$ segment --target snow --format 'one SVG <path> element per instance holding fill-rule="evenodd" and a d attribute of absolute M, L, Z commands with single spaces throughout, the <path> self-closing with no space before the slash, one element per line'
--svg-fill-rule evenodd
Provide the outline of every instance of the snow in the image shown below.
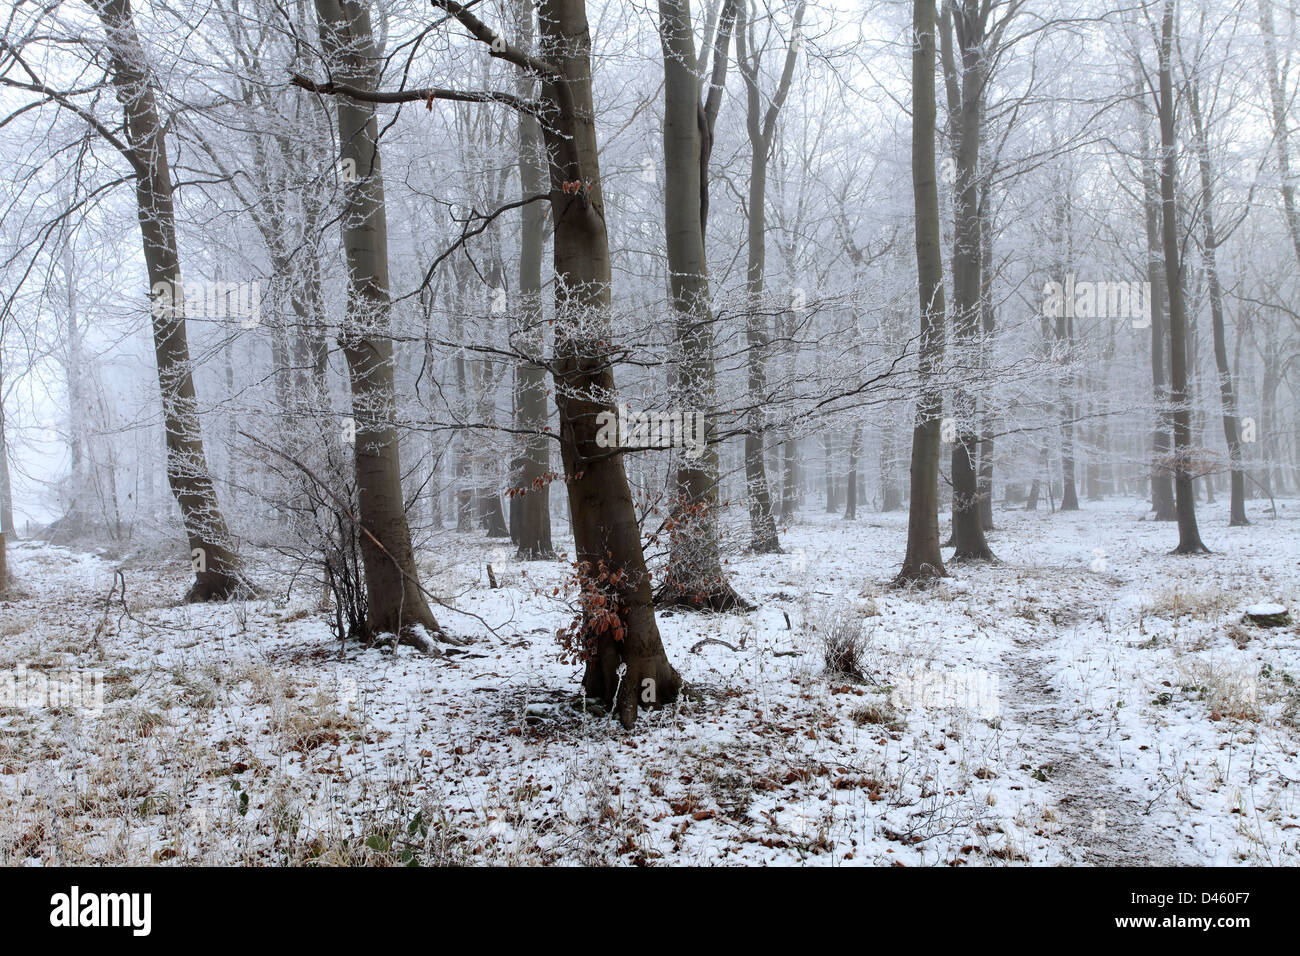
<path fill-rule="evenodd" d="M 1292 786 L 1300 777 L 1300 625 L 1263 630 L 1239 625 L 1243 612 L 1300 598 L 1300 501 L 1279 502 L 1279 519 L 1260 513 L 1249 528 L 1227 528 L 1225 507 L 1201 509 L 1208 556 L 1173 556 L 1174 526 L 1141 519 L 1141 502 L 1114 500 L 1069 513 L 998 511 L 990 542 L 1001 563 L 950 567 L 956 579 L 926 591 L 889 588 L 903 551 L 907 514 L 870 514 L 855 522 L 810 513 L 781 534 L 787 555 L 729 556 L 734 584 L 759 607 L 746 615 L 661 614 L 663 640 L 688 689 L 676 708 L 642 714 L 633 732 L 583 710 L 577 666 L 562 663 L 553 633 L 569 619 L 560 562 L 516 562 L 495 543 L 467 534 L 421 558 L 440 626 L 471 643 L 432 656 L 402 645 L 340 651 L 315 593 L 204 607 L 177 604 L 186 587 L 185 563 L 155 555 L 126 562 L 127 600 L 107 602 L 116 564 L 107 558 L 24 541 L 10 546 L 10 566 L 23 594 L 0 605 L 0 668 L 103 671 L 104 710 L 0 708 L 0 864 L 321 862 L 904 865 L 1107 864 L 1272 864 L 1300 862 L 1300 812 Z M 863 681 L 825 672 L 821 639 L 830 628 L 861 619 Z M 490 560 L 501 588 L 482 584 Z"/>
<path fill-rule="evenodd" d="M 1285 605 L 1269 603 L 1250 605 L 1245 610 L 1245 614 L 1253 616 L 1272 616 L 1287 613 Z"/>

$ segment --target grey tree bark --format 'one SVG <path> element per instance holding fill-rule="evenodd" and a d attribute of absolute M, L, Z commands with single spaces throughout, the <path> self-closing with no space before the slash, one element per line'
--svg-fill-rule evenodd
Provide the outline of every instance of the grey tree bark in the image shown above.
<path fill-rule="evenodd" d="M 1151 494 L 1152 507 L 1157 521 L 1172 521 L 1177 519 L 1171 470 L 1169 466 L 1171 431 L 1165 355 L 1168 336 L 1168 319 L 1164 255 L 1161 232 L 1162 210 L 1158 177 L 1158 161 L 1151 153 L 1146 118 L 1151 115 L 1145 97 L 1138 96 L 1143 114 L 1139 121 L 1144 205 L 1144 218 L 1147 247 L 1147 274 L 1151 290 L 1151 322 L 1150 341 L 1153 399 L 1155 420 L 1152 435 Z"/>
<path fill-rule="evenodd" d="M 1297 209 L 1294 179 L 1290 170 L 1289 132 L 1286 103 L 1286 97 L 1278 67 L 1277 44 L 1272 9 L 1272 0 L 1258 0 L 1259 18 L 1266 56 L 1266 81 L 1269 89 L 1273 138 L 1278 155 L 1280 189 L 1283 201 L 1284 215 L 1298 265 L 1300 267 L 1300 213 Z"/>
<path fill-rule="evenodd" d="M 527 560 L 553 559 L 549 498 L 550 438 L 545 433 L 547 414 L 547 377 L 543 358 L 545 329 L 542 311 L 542 266 L 545 238 L 545 207 L 532 202 L 522 208 L 520 259 L 518 273 L 519 315 L 516 321 L 516 347 L 527 356 L 516 367 L 515 402 L 517 425 L 524 434 L 517 487 L 511 499 L 512 525 L 519 558 Z M 525 198 L 545 191 L 546 170 L 541 150 L 541 133 L 536 116 L 522 111 L 518 115 L 520 190 Z M 513 10 L 521 48 L 530 51 L 535 38 L 533 0 L 514 0 Z M 536 81 L 520 72 L 515 89 L 523 99 L 534 96 Z"/>
<path fill-rule="evenodd" d="M 152 328 L 166 437 L 168 481 L 181 512 L 196 578 L 187 595 L 189 601 L 222 600 L 247 589 L 218 501 L 204 450 L 188 343 L 183 297 L 174 294 L 183 287 L 178 251 L 170 166 L 165 138 L 154 95 L 154 82 L 136 30 L 129 0 L 89 0 L 105 30 L 113 85 L 124 112 L 126 142 L 124 152 L 133 167 L 136 181 L 137 208 L 150 287 L 153 291 Z"/>
<path fill-rule="evenodd" d="M 977 346 L 981 318 L 982 286 L 982 227 L 979 162 L 983 129 L 984 95 L 989 65 L 988 9 L 978 0 L 945 0 L 942 19 L 942 60 L 949 114 L 949 129 L 955 153 L 954 237 L 952 255 L 953 291 L 952 328 L 954 345 L 964 353 L 972 354 Z M 986 541 L 980 514 L 977 469 L 977 400 L 966 388 L 956 387 L 953 392 L 952 414 L 957 430 L 951 458 L 953 561 L 992 560 L 994 556 Z"/>
<path fill-rule="evenodd" d="M 420 585 L 403 496 L 396 416 L 393 346 L 389 333 L 389 285 L 386 216 L 375 104 L 340 95 L 336 105 L 342 163 L 355 170 L 355 181 L 345 184 L 342 236 L 348 273 L 347 309 L 338 338 L 348 367 L 355 427 L 354 458 L 363 561 L 368 601 L 368 628 L 374 636 L 385 632 L 422 648 L 428 638 L 445 638 L 430 609 Z M 367 7 L 357 0 L 315 0 L 323 47 L 333 78 L 366 91 L 375 91 L 379 60 Z"/>
<path fill-rule="evenodd" d="M 1224 298 L 1218 265 L 1217 250 L 1222 240 L 1215 229 L 1213 173 L 1209 151 L 1206 119 L 1200 104 L 1199 86 L 1194 76 L 1189 76 L 1187 82 L 1187 104 L 1193 127 L 1193 143 L 1197 158 L 1201 197 L 1202 255 L 1207 278 L 1211 312 L 1214 355 L 1219 384 L 1223 428 L 1230 458 L 1230 526 L 1249 526 L 1244 503 L 1244 474 L 1236 398 L 1227 355 Z"/>
<path fill-rule="evenodd" d="M 554 233 L 553 248 L 556 296 L 556 339 L 553 372 L 560 423 L 560 444 L 578 560 L 590 574 L 603 563 L 616 577 L 614 600 L 622 634 L 604 631 L 590 635 L 594 646 L 582 681 L 586 692 L 615 708 L 625 728 L 633 726 L 640 705 L 659 706 L 676 700 L 682 681 L 666 657 L 655 619 L 650 578 L 646 568 L 638 523 L 621 454 L 602 448 L 597 442 L 599 413 L 613 414 L 614 378 L 608 358 L 610 333 L 610 258 L 602 198 L 591 79 L 590 36 L 584 0 L 541 0 L 539 7 L 541 61 L 534 64 L 542 77 L 542 95 L 551 106 L 543 127 L 547 147 L 553 157 L 549 170 Z M 482 42 L 491 43 L 494 36 L 459 5 L 438 0 L 439 6 L 460 11 L 458 17 Z"/>
<path fill-rule="evenodd" d="M 934 380 L 943 363 L 945 314 L 939 210 L 934 144 L 936 116 L 935 95 L 935 43 L 936 21 L 934 0 L 914 0 L 912 42 L 912 167 L 916 251 L 920 316 L 920 383 L 912 442 L 908 539 L 903 564 L 895 580 L 897 584 L 920 582 L 947 575 L 941 554 L 937 512 L 942 396 Z"/>
<path fill-rule="evenodd" d="M 718 537 L 719 469 L 712 417 L 717 403 L 713 321 L 704 244 L 707 180 L 706 158 L 713 120 L 700 102 L 700 81 L 689 0 L 659 0 L 660 34 L 665 73 L 663 142 L 665 169 L 664 197 L 667 259 L 674 317 L 674 400 L 684 412 L 706 415 L 706 447 L 693 460 L 676 451 L 675 499 L 672 506 L 668 568 L 656 603 L 696 609 L 726 610 L 747 605 L 731 587 L 722 569 Z M 731 22 L 724 18 L 719 24 L 720 60 L 726 61 L 725 37 Z M 735 4 L 729 1 L 723 12 L 734 17 Z"/>
<path fill-rule="evenodd" d="M 1169 305 L 1174 448 L 1174 480 L 1179 541 L 1175 554 L 1209 553 L 1200 537 L 1196 519 L 1193 477 L 1189 470 L 1192 434 L 1188 387 L 1187 325 L 1177 224 L 1175 106 L 1172 81 L 1172 51 L 1175 0 L 1164 0 L 1159 57 L 1158 86 L 1158 116 L 1160 125 L 1162 153 L 1160 176 L 1164 254 Z"/>
<path fill-rule="evenodd" d="M 766 199 L 767 171 L 780 111 L 788 96 L 798 50 L 798 33 L 801 29 L 807 3 L 800 1 L 794 13 L 794 33 L 788 45 L 780 80 L 765 113 L 761 108 L 759 82 L 760 54 L 751 39 L 753 24 L 748 1 L 738 10 L 736 27 L 737 63 L 746 89 L 746 128 L 751 150 L 748 201 L 746 282 L 750 308 L 746 317 L 746 333 L 749 411 L 745 441 L 745 476 L 751 531 L 751 550 L 757 553 L 777 553 L 781 551 L 765 464 L 765 412 L 768 350 L 770 346 L 768 321 L 762 305 L 766 264 Z"/>

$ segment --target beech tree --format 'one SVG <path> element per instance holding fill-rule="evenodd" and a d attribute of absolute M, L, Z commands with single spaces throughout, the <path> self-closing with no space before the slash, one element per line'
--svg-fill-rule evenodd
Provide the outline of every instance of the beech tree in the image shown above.
<path fill-rule="evenodd" d="M 535 56 L 511 44 L 458 2 L 434 0 L 494 55 L 539 78 L 542 102 L 533 107 L 541 122 L 549 160 L 548 193 L 554 227 L 556 337 L 552 367 L 560 426 L 560 445 L 575 542 L 578 575 L 591 600 L 585 603 L 577 639 L 587 663 L 583 683 L 586 693 L 615 708 L 625 728 L 633 726 L 640 705 L 660 706 L 676 699 L 682 681 L 665 654 L 655 619 L 651 585 L 621 452 L 604 448 L 597 442 L 599 414 L 615 414 L 615 387 L 610 362 L 610 260 L 593 111 L 589 30 L 584 0 L 542 0 L 539 4 L 539 52 Z"/>
<path fill-rule="evenodd" d="M 919 367 L 920 377 L 912 441 L 909 516 L 906 553 L 895 583 L 922 582 L 947 575 L 940 549 L 938 525 L 938 487 L 942 396 L 936 382 L 944 355 L 946 309 L 943 286 L 938 193 L 935 163 L 935 49 L 936 17 L 934 0 L 914 0 L 912 42 L 912 167 L 915 239 L 920 316 Z"/>
<path fill-rule="evenodd" d="M 751 3 L 741 3 L 738 11 L 736 59 L 745 86 L 746 130 L 750 147 L 750 165 L 748 195 L 746 289 L 749 299 L 747 322 L 749 427 L 745 434 L 745 473 L 751 530 L 751 549 L 757 553 L 773 553 L 781 551 L 765 464 L 765 404 L 767 400 L 767 370 L 771 336 L 764 304 L 767 228 L 767 176 L 780 113 L 790 91 L 807 4 L 801 0 L 795 7 L 791 32 L 779 78 L 766 110 L 762 109 L 760 82 L 763 51 L 756 42 Z"/>
<path fill-rule="evenodd" d="M 1172 383 L 1170 395 L 1174 437 L 1174 480 L 1179 539 L 1175 553 L 1190 554 L 1209 552 L 1200 537 L 1196 519 L 1193 478 L 1191 413 L 1188 384 L 1188 349 L 1183 277 L 1183 263 L 1178 226 L 1176 185 L 1177 169 L 1177 150 L 1172 62 L 1175 9 L 1175 0 L 1164 0 L 1159 36 L 1156 101 L 1161 135 L 1160 187 L 1162 210 L 1162 234 L 1169 313 Z"/>
<path fill-rule="evenodd" d="M 1212 323 L 1213 352 L 1218 380 L 1222 414 L 1222 425 L 1230 459 L 1230 527 L 1249 524 L 1245 510 L 1245 484 L 1235 388 L 1228 360 L 1225 326 L 1225 298 L 1218 263 L 1218 248 L 1227 237 L 1224 230 L 1216 228 L 1214 176 L 1210 153 L 1209 120 L 1201 104 L 1200 85 L 1194 68 L 1184 63 L 1186 102 L 1193 129 L 1192 141 L 1199 177 L 1200 195 L 1201 253 L 1206 273 Z"/>
<path fill-rule="evenodd" d="M 185 301 L 177 241 L 172 178 L 165 132 L 156 104 L 155 82 L 136 28 L 129 0 L 88 0 L 104 31 L 108 78 L 124 113 L 120 130 L 102 121 L 92 108 L 79 105 L 76 95 L 47 85 L 18 49 L 5 42 L 5 54 L 22 69 L 23 80 L 6 73 L 0 80 L 10 88 L 23 90 L 76 115 L 126 159 L 136 190 L 137 213 L 151 293 L 149 303 L 167 452 L 166 475 L 180 510 L 196 579 L 185 597 L 191 601 L 220 600 L 249 591 L 220 508 L 204 448 L 186 326 Z"/>
<path fill-rule="evenodd" d="M 539 203 L 530 203 L 521 208 L 520 249 L 518 272 L 519 315 L 515 325 L 519 347 L 526 355 L 516 366 L 515 401 L 517 425 L 524 434 L 516 490 L 510 499 L 512 535 L 521 558 L 535 560 L 555 557 L 551 536 L 549 476 L 551 438 L 546 434 L 547 403 L 546 368 L 544 361 L 545 330 L 542 305 L 542 265 L 545 245 L 546 209 Z M 545 193 L 547 172 L 542 149 L 542 135 L 537 116 L 530 111 L 517 111 L 519 169 L 521 199 Z M 533 0 L 514 0 L 513 11 L 520 49 L 531 52 L 535 42 L 535 10 Z M 516 83 L 516 94 L 523 100 L 534 99 L 537 79 L 520 69 Z"/>
<path fill-rule="evenodd" d="M 718 27 L 710 89 L 704 105 L 700 99 L 700 69 L 697 61 L 689 0 L 659 0 L 660 32 L 664 66 L 664 111 L 665 215 L 666 247 L 674 321 L 674 342 L 678 363 L 674 371 L 673 396 L 683 410 L 704 413 L 707 421 L 716 414 L 717 390 L 714 357 L 714 325 L 710 300 L 704 236 L 707 215 L 708 157 L 728 55 L 729 40 L 738 7 L 735 0 L 725 2 Z M 706 425 L 705 448 L 691 456 L 680 454 L 676 464 L 676 497 L 672 509 L 670 537 L 671 556 L 657 603 L 723 610 L 746 605 L 726 581 L 719 552 L 717 522 L 719 501 L 718 450 L 708 434 L 716 429 Z"/>
<path fill-rule="evenodd" d="M 446 638 L 430 610 L 419 580 L 402 491 L 398 433 L 395 426 L 393 344 L 388 335 L 389 289 L 387 231 L 378 125 L 373 102 L 343 94 L 336 103 L 341 162 L 355 172 L 355 181 L 347 183 L 342 226 L 348 273 L 347 312 L 340 333 L 340 344 L 348 364 L 355 429 L 354 454 L 360 531 L 368 604 L 368 626 L 372 634 L 392 634 L 418 647 L 427 647 L 430 638 Z M 367 6 L 357 0 L 316 0 L 322 46 L 332 77 L 360 94 L 371 93 L 376 89 L 377 57 Z"/>

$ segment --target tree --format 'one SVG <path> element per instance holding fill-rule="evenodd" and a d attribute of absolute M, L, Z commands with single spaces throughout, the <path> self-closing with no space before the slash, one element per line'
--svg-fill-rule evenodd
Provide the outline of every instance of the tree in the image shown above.
<path fill-rule="evenodd" d="M 1186 82 L 1186 100 L 1193 127 L 1193 143 L 1199 175 L 1202 236 L 1201 251 L 1207 278 L 1211 312 L 1214 355 L 1219 384 L 1223 428 L 1229 452 L 1230 466 L 1230 526 L 1248 525 L 1244 501 L 1244 476 L 1236 397 L 1228 361 L 1225 332 L 1224 297 L 1218 264 L 1218 249 L 1225 237 L 1215 229 L 1215 201 L 1207 119 L 1201 107 L 1200 89 L 1194 72 L 1189 72 Z"/>
<path fill-rule="evenodd" d="M 517 425 L 524 434 L 516 492 L 511 496 L 512 526 L 519 557 L 530 561 L 554 557 L 549 510 L 550 437 L 546 433 L 547 404 L 546 371 L 543 361 L 544 327 L 542 308 L 542 264 L 545 241 L 545 207 L 532 202 L 522 208 L 518 286 L 520 313 L 516 327 L 519 348 L 526 354 L 516 367 L 515 402 Z M 522 198 L 544 192 L 546 171 L 542 154 L 541 132 L 536 115 L 526 111 L 518 111 L 518 161 Z M 514 0 L 514 13 L 520 48 L 528 52 L 534 44 L 534 0 Z M 515 89 L 522 100 L 533 98 L 536 80 L 520 70 Z"/>
<path fill-rule="evenodd" d="M 105 30 L 112 81 L 125 115 L 125 143 L 88 113 L 76 110 L 129 160 L 135 178 L 138 213 L 147 270 L 153 295 L 152 328 L 166 435 L 168 480 L 181 511 L 196 578 L 186 597 L 191 601 L 222 600 L 247 589 L 218 502 L 204 451 L 186 329 L 184 297 L 177 242 L 171 175 L 164 130 L 155 103 L 154 82 L 135 27 L 129 0 L 90 0 Z"/>
<path fill-rule="evenodd" d="M 355 181 L 346 184 L 341 228 L 348 272 L 347 311 L 338 338 L 348 366 L 355 431 L 353 450 L 361 540 L 368 605 L 368 627 L 372 635 L 391 634 L 418 647 L 427 647 L 428 638 L 445 637 L 434 618 L 420 584 L 405 510 L 397 430 L 392 341 L 389 337 L 389 291 L 387 227 L 377 120 L 373 103 L 341 95 L 336 102 L 341 164 L 355 171 Z M 361 91 L 375 91 L 377 78 L 377 57 L 368 10 L 359 0 L 316 0 L 322 46 L 332 76 Z"/>
<path fill-rule="evenodd" d="M 1272 0 L 1258 0 L 1259 20 L 1264 42 L 1266 79 L 1270 100 L 1270 113 L 1273 141 L 1278 157 L 1278 169 L 1284 216 L 1298 266 L 1300 266 L 1300 212 L 1297 208 L 1294 178 L 1290 168 L 1289 128 L 1287 113 L 1287 93 L 1284 87 L 1284 76 L 1279 72 L 1276 35 L 1272 11 Z"/>
<path fill-rule="evenodd" d="M 795 8 L 792 30 L 778 83 L 765 112 L 762 108 L 759 82 L 762 54 L 754 39 L 753 21 L 749 2 L 741 5 L 736 28 L 738 66 L 746 89 L 746 130 L 750 145 L 750 169 L 748 197 L 746 289 L 749 301 L 746 320 L 748 423 L 744 441 L 746 487 L 751 528 L 751 549 L 756 553 L 780 553 L 780 549 L 764 457 L 764 405 L 767 400 L 767 367 L 770 336 L 763 304 L 766 264 L 766 205 L 767 171 L 775 139 L 778 118 L 791 86 L 807 3 L 800 1 Z"/>
<path fill-rule="evenodd" d="M 1174 479 L 1179 538 L 1176 554 L 1209 553 L 1199 535 L 1195 512 L 1195 500 L 1191 470 L 1191 413 L 1188 390 L 1188 369 L 1187 330 L 1181 257 L 1178 240 L 1176 185 L 1177 155 L 1174 94 L 1172 79 L 1172 52 L 1175 0 L 1164 0 L 1159 46 L 1157 110 L 1160 125 L 1162 150 L 1160 171 L 1163 241 L 1169 309 L 1174 446 Z"/>
<path fill-rule="evenodd" d="M 1171 470 L 1168 466 L 1171 426 L 1168 411 L 1169 396 L 1167 387 L 1165 354 L 1168 335 L 1168 314 L 1165 290 L 1165 267 L 1161 231 L 1162 208 L 1158 178 L 1159 159 L 1151 154 L 1147 120 L 1150 114 L 1146 98 L 1140 94 L 1137 98 L 1142 115 L 1139 119 L 1143 210 L 1147 256 L 1147 275 L 1151 291 L 1150 360 L 1155 421 L 1152 432 L 1151 501 L 1155 519 L 1159 521 L 1171 521 L 1177 519 Z"/>
<path fill-rule="evenodd" d="M 560 446 L 575 541 L 578 576 L 590 600 L 585 602 L 579 637 L 586 661 L 583 685 L 586 693 L 615 708 L 625 728 L 634 726 L 639 705 L 660 706 L 676 700 L 682 681 L 666 657 L 655 619 L 650 578 L 645 563 L 639 528 L 620 450 L 603 448 L 597 441 L 599 414 L 615 414 L 610 317 L 611 273 L 592 99 L 590 36 L 584 0 L 540 0 L 539 55 L 532 55 L 507 42 L 459 2 L 435 0 L 492 53 L 540 78 L 541 102 L 536 107 L 549 156 L 549 197 L 554 225 L 553 252 L 555 280 L 556 338 L 552 363 L 560 430 Z"/>
<path fill-rule="evenodd" d="M 11 491 L 9 467 L 9 451 L 6 439 L 4 397 L 3 354 L 0 354 L 0 596 L 5 593 L 8 583 L 7 558 L 6 550 L 8 538 L 14 534 L 11 502 Z M 5 318 L 9 315 L 9 303 L 5 303 L 4 311 L 0 313 L 0 332 L 3 332 Z M 0 345 L 4 337 L 0 334 Z"/>
<path fill-rule="evenodd" d="M 945 0 L 942 18 L 942 59 L 949 114 L 949 129 L 955 156 L 955 221 L 952 260 L 954 302 L 952 324 L 954 345 L 964 353 L 972 353 L 978 341 L 984 292 L 981 270 L 983 259 L 980 159 L 985 95 L 994 48 L 1017 3 L 990 34 L 988 28 L 992 4 L 987 0 Z M 980 512 L 977 468 L 976 399 L 971 392 L 960 386 L 953 391 L 952 409 L 956 432 L 951 464 L 953 500 L 953 561 L 994 559 L 985 537 Z"/>
<path fill-rule="evenodd" d="M 938 527 L 938 484 L 942 395 L 934 381 L 943 363 L 946 314 L 943 285 L 938 195 L 934 146 L 936 115 L 935 94 L 935 0 L 914 0 L 912 42 L 912 166 L 915 238 L 920 313 L 919 386 L 912 440 L 909 519 L 906 553 L 895 583 L 922 582 L 947 575 L 942 559 Z"/>
<path fill-rule="evenodd" d="M 704 238 L 707 215 L 707 159 L 719 102 L 737 0 L 726 1 L 719 24 L 713 81 L 705 105 L 700 104 L 700 81 L 689 0 L 659 0 L 660 35 L 665 75 L 663 141 L 665 169 L 664 196 L 667 258 L 674 320 L 674 398 L 683 412 L 704 413 L 708 422 L 704 448 L 693 457 L 676 451 L 675 499 L 672 503 L 669 559 L 665 579 L 656 598 L 658 604 L 719 611 L 746 606 L 723 574 L 718 538 L 719 482 L 717 443 L 713 439 L 717 394 L 712 310 Z"/>

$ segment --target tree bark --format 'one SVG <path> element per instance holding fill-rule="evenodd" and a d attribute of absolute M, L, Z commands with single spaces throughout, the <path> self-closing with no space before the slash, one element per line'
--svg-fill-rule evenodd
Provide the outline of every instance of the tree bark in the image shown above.
<path fill-rule="evenodd" d="M 1176 158 L 1175 109 L 1172 85 L 1171 51 L 1174 28 L 1174 0 L 1165 0 L 1160 42 L 1158 116 L 1160 121 L 1162 153 L 1160 178 L 1164 253 L 1169 301 L 1174 446 L 1175 490 L 1179 542 L 1174 554 L 1209 553 L 1200 537 L 1196 519 L 1193 477 L 1189 471 L 1191 444 L 1191 414 L 1188 400 L 1187 331 L 1176 214 Z"/>
<path fill-rule="evenodd" d="M 1259 0 L 1259 17 L 1266 55 L 1266 79 L 1270 95 L 1271 115 L 1273 139 L 1277 149 L 1281 195 L 1283 199 L 1284 215 L 1298 265 L 1300 267 L 1300 213 L 1297 209 L 1294 181 L 1290 169 L 1289 132 L 1286 112 L 1286 100 L 1278 67 L 1278 59 L 1272 12 L 1272 0 Z"/>
<path fill-rule="evenodd" d="M 528 356 L 517 365 L 515 402 L 518 427 L 524 434 L 519 473 L 519 486 L 512 500 L 512 515 L 515 519 L 514 535 L 520 560 L 552 559 L 555 555 L 551 534 L 549 480 L 551 438 L 547 434 L 547 377 L 543 362 L 544 326 L 542 307 L 542 267 L 545 233 L 545 208 L 535 202 L 522 207 L 521 242 L 518 278 L 520 313 L 517 322 L 518 348 Z M 541 152 L 541 134 L 536 116 L 520 111 L 518 121 L 520 183 L 524 198 L 544 192 L 546 172 Z M 523 49 L 531 49 L 535 33 L 533 0 L 514 0 L 515 20 Z M 536 81 L 519 72 L 516 91 L 521 97 L 532 98 Z"/>
<path fill-rule="evenodd" d="M 991 189 L 989 177 L 985 175 L 981 183 L 980 210 L 981 280 L 980 306 L 982 335 L 981 356 L 986 357 L 993 340 L 995 328 L 995 313 L 992 296 L 993 266 L 993 240 L 990 199 Z M 997 416 L 990 402 L 985 401 L 980 409 L 981 433 L 978 446 L 978 463 L 977 486 L 981 527 L 984 532 L 994 530 L 993 511 L 994 452 Z"/>
<path fill-rule="evenodd" d="M 946 1 L 942 20 L 943 65 L 949 113 L 949 128 L 955 151 L 954 237 L 952 254 L 953 290 L 952 330 L 954 343 L 971 367 L 977 365 L 972 356 L 977 346 L 982 290 L 981 273 L 982 257 L 979 161 L 982 132 L 983 93 L 988 65 L 985 30 L 987 15 L 974 0 Z M 957 429 L 951 457 L 953 562 L 994 559 L 984 535 L 980 512 L 977 473 L 977 403 L 974 394 L 959 386 L 953 391 L 952 414 Z M 956 50 L 953 41 L 953 18 L 958 20 Z"/>
<path fill-rule="evenodd" d="M 196 578 L 186 597 L 188 601 L 222 600 L 248 590 L 221 511 L 205 455 L 188 344 L 170 170 L 164 131 L 159 118 L 151 75 L 135 26 L 129 0 L 90 0 L 106 32 L 113 85 L 124 110 L 127 145 L 135 173 L 138 214 L 146 266 L 153 295 L 152 328 L 163 411 L 169 484 L 180 508 Z"/>
<path fill-rule="evenodd" d="M 674 398 L 683 414 L 702 414 L 706 417 L 705 448 L 693 459 L 675 449 L 676 471 L 668 568 L 656 603 L 696 609 L 725 610 L 747 606 L 730 585 L 722 569 L 718 536 L 719 482 L 718 452 L 711 419 L 716 407 L 716 378 L 713 327 L 703 233 L 705 213 L 701 197 L 706 185 L 700 164 L 707 124 L 701 124 L 700 90 L 689 0 L 659 0 L 660 34 L 665 74 L 663 139 L 665 170 L 665 214 L 666 248 L 673 309 L 676 368 Z"/>
<path fill-rule="evenodd" d="M 941 555 L 937 512 L 942 396 L 933 379 L 943 364 L 945 312 L 938 196 L 934 149 L 936 113 L 934 84 L 936 19 L 934 0 L 913 0 L 912 83 L 913 94 L 912 167 L 921 341 L 919 359 L 920 385 L 912 439 L 911 492 L 907 545 L 902 568 L 894 581 L 899 585 L 947 575 Z"/>
<path fill-rule="evenodd" d="M 0 595 L 6 591 L 8 581 L 6 548 L 8 538 L 13 535 L 13 518 L 11 504 L 11 490 L 5 427 L 5 414 L 3 404 L 3 356 L 0 354 Z"/>
<path fill-rule="evenodd" d="M 1249 526 L 1244 504 L 1244 475 L 1236 399 L 1226 346 L 1224 299 L 1217 261 L 1218 238 L 1214 218 L 1214 197 L 1207 128 L 1200 106 L 1198 85 L 1194 77 L 1189 77 L 1187 102 L 1192 120 L 1201 191 L 1201 212 L 1203 239 L 1202 255 L 1209 288 L 1214 354 L 1219 384 L 1223 428 L 1230 459 L 1230 526 Z"/>
<path fill-rule="evenodd" d="M 798 44 L 793 38 L 788 48 L 785 67 L 767 114 L 762 114 L 758 84 L 758 52 L 749 53 L 748 34 L 752 29 L 747 3 L 738 8 L 735 30 L 738 66 L 746 89 L 746 128 L 751 150 L 748 200 L 746 285 L 749 302 L 746 329 L 749 413 L 744 445 L 746 486 L 751 530 L 751 550 L 756 553 L 781 553 L 765 461 L 765 414 L 763 406 L 767 399 L 768 321 L 763 311 L 766 262 L 766 194 L 767 174 L 777 118 L 788 94 Z M 796 30 L 800 28 L 806 5 L 801 1 L 795 13 Z"/>
<path fill-rule="evenodd" d="M 1165 347 L 1168 336 L 1168 317 L 1161 229 L 1161 203 L 1156 162 L 1151 158 L 1147 124 L 1140 122 L 1145 231 L 1147 246 L 1147 273 L 1151 291 L 1151 326 L 1150 335 L 1152 386 L 1155 420 L 1152 432 L 1151 501 L 1156 521 L 1172 521 L 1177 519 L 1171 470 L 1169 466 L 1171 425 L 1168 412 L 1169 398 L 1166 381 Z M 1146 98 L 1140 98 L 1145 113 L 1149 114 L 1145 107 Z"/>
<path fill-rule="evenodd" d="M 845 508 L 844 519 L 849 520 L 855 520 L 858 495 L 858 462 L 861 445 L 861 425 L 856 425 L 853 429 L 850 441 L 848 457 L 848 468 L 846 476 L 845 495 Z"/>
<path fill-rule="evenodd" d="M 342 163 L 352 160 L 356 181 L 345 184 L 342 238 L 348 271 L 347 312 L 338 337 L 348 367 L 355 427 L 354 458 L 362 553 L 368 602 L 368 627 L 372 635 L 391 634 L 418 647 L 426 646 L 417 626 L 433 638 L 444 637 L 428 605 L 420 585 L 403 496 L 396 416 L 393 346 L 389 333 L 390 308 L 386 216 L 375 104 L 340 96 L 336 102 Z M 370 92 L 376 88 L 378 61 L 368 9 L 357 0 L 315 0 L 322 44 L 333 77 Z"/>
<path fill-rule="evenodd" d="M 554 369 L 561 450 L 578 562 L 594 570 L 602 561 L 621 578 L 615 601 L 624 632 L 621 640 L 608 630 L 594 636 L 595 647 L 582 680 L 586 692 L 615 708 L 625 728 L 634 725 L 639 705 L 659 706 L 676 700 L 682 680 L 667 659 L 655 620 L 650 579 L 646 568 L 639 529 L 621 454 L 599 446 L 597 415 L 616 414 L 612 397 L 616 394 L 610 362 L 610 259 L 602 196 L 592 96 L 589 29 L 583 0 L 540 0 L 541 53 L 556 70 L 543 79 L 543 96 L 557 107 L 543 131 L 551 155 L 550 190 L 554 227 L 553 249 L 556 297 L 556 335 Z"/>

